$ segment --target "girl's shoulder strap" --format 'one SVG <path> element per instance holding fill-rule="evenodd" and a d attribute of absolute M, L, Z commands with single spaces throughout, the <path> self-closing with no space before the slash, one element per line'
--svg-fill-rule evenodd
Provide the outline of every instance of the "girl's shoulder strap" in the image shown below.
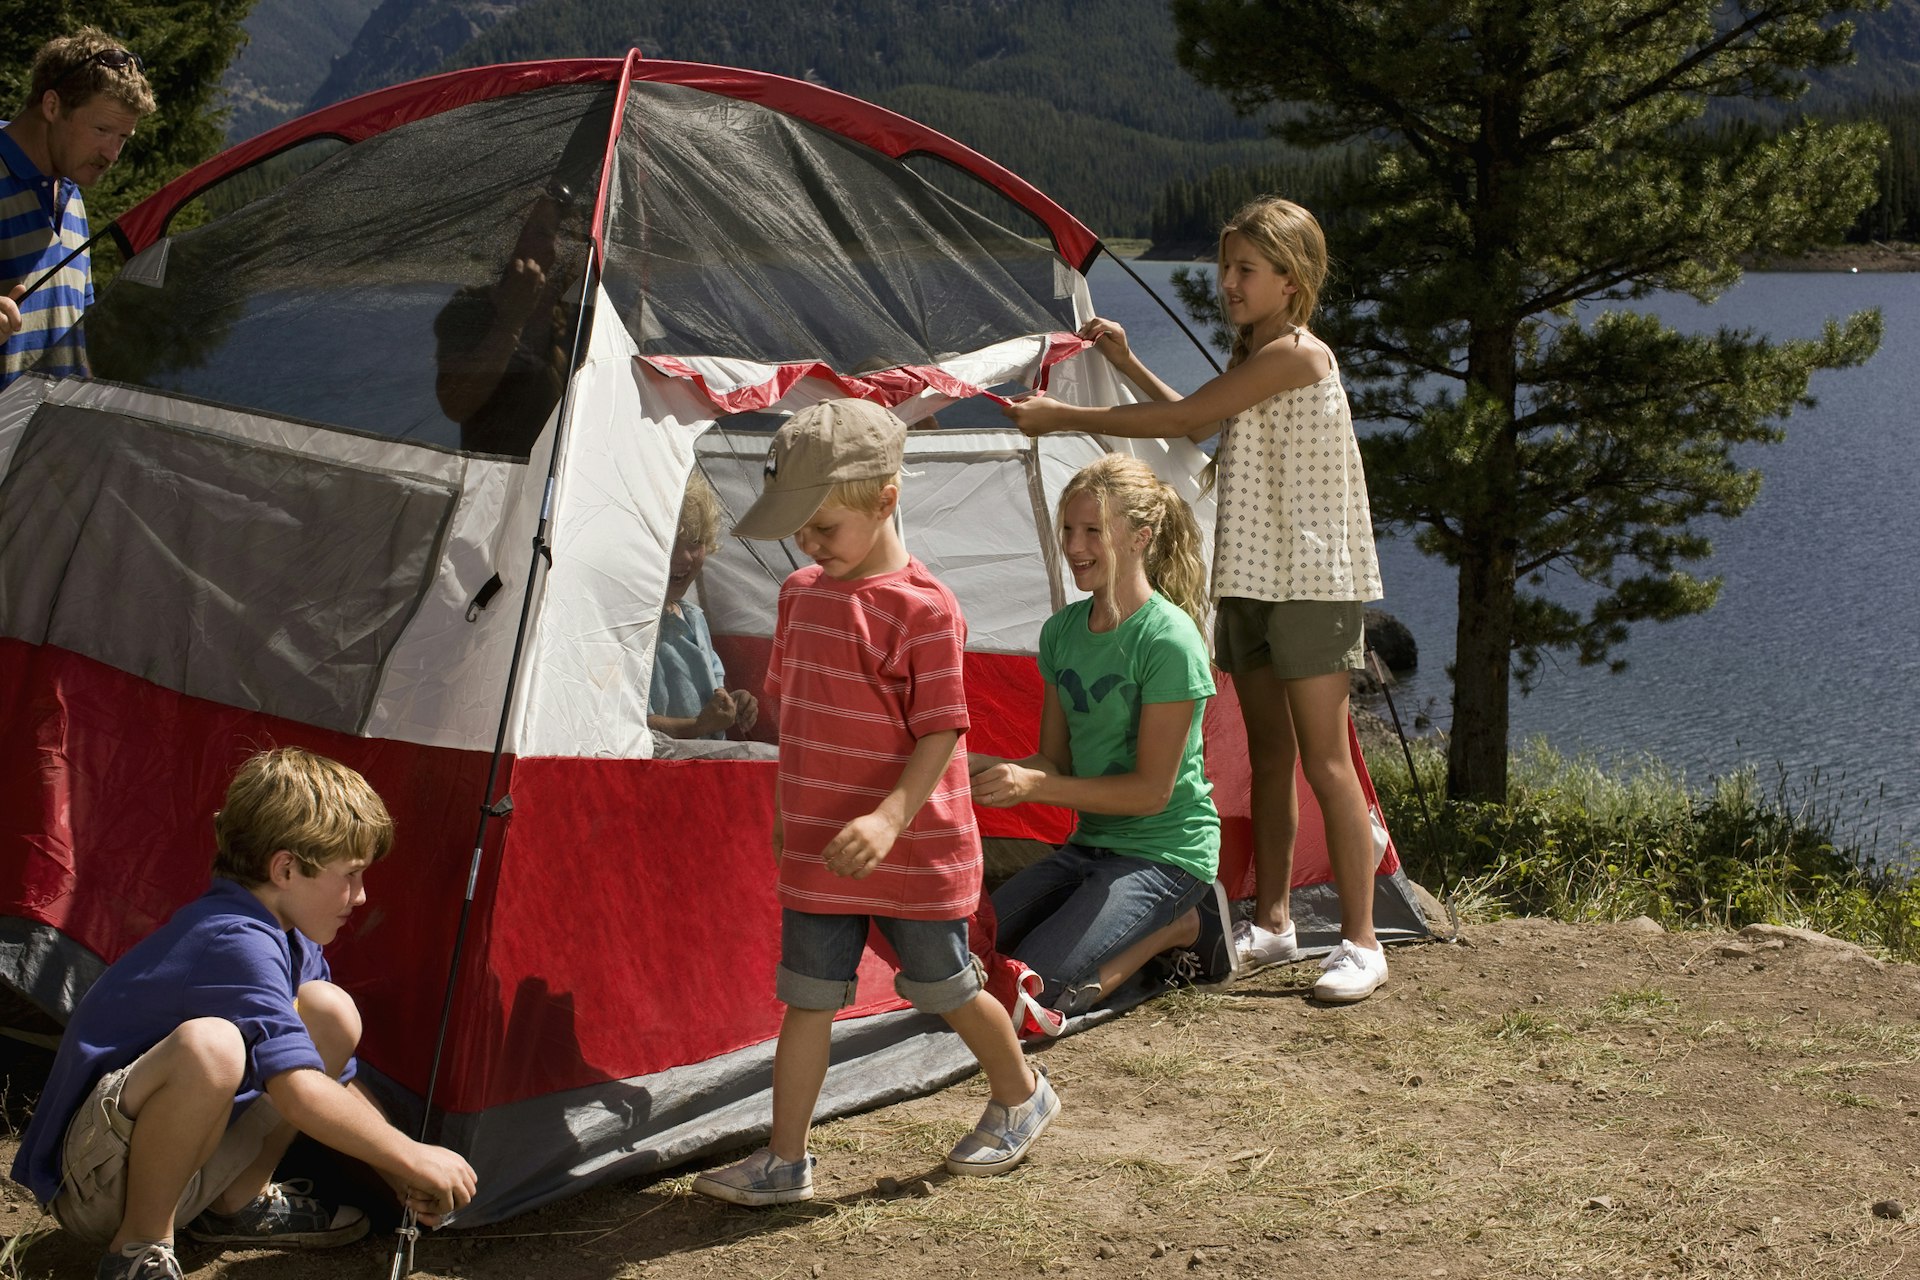
<path fill-rule="evenodd" d="M 1306 339 L 1326 354 L 1331 372 L 1337 373 L 1339 368 L 1337 356 L 1329 344 L 1302 325 L 1296 325 L 1293 332 L 1297 335 Z"/>

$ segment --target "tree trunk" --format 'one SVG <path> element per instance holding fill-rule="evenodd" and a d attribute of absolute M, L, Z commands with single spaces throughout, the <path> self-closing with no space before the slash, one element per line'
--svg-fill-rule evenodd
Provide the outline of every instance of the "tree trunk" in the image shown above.
<path fill-rule="evenodd" d="M 1479 538 L 1458 568 L 1458 604 L 1452 724 L 1448 752 L 1448 793 L 1451 798 L 1505 802 L 1507 786 L 1510 681 L 1509 664 L 1515 594 L 1514 561 L 1510 544 L 1498 537 Z"/>
<path fill-rule="evenodd" d="M 1516 593 L 1515 569 L 1518 544 L 1514 528 L 1514 512 L 1519 494 L 1519 448 L 1515 423 L 1517 330 L 1510 315 L 1495 315 L 1473 324 L 1468 343 L 1469 395 L 1479 399 L 1498 424 L 1492 427 L 1478 462 L 1477 510 L 1461 524 L 1467 550 L 1459 562 L 1453 712 L 1449 752 L 1448 793 L 1451 798 L 1505 803 L 1507 790 L 1510 672 Z M 1488 277 L 1506 263 L 1500 252 L 1489 255 Z M 1485 183 L 1497 187 L 1491 174 Z"/>

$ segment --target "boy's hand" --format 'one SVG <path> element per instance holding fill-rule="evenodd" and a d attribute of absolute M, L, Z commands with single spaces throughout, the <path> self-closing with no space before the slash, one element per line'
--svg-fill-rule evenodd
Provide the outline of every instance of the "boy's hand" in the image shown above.
<path fill-rule="evenodd" d="M 18 306 L 18 301 L 25 293 L 27 286 L 24 282 L 17 285 L 4 295 L 0 295 L 0 339 L 4 339 L 19 331 L 23 324 L 22 316 Z"/>
<path fill-rule="evenodd" d="M 777 867 L 782 858 L 784 850 L 784 829 L 782 820 L 777 811 L 772 824 L 772 835 L 771 844 L 774 861 Z"/>
<path fill-rule="evenodd" d="M 744 733 L 751 730 L 757 721 L 758 715 L 758 702 L 753 694 L 743 688 L 730 692 L 735 712 L 734 724 Z"/>
<path fill-rule="evenodd" d="M 737 708 L 733 695 L 723 689 L 715 689 L 708 701 L 695 718 L 694 727 L 694 736 L 704 736 L 727 729 L 734 724 L 737 716 Z"/>
<path fill-rule="evenodd" d="M 971 792 L 974 803 L 988 807 L 1005 808 L 1026 802 L 1034 793 L 1046 775 L 1040 771 L 1010 762 L 998 761 L 971 776 Z"/>
<path fill-rule="evenodd" d="M 415 1143 L 405 1168 L 391 1181 L 395 1182 L 405 1204 L 411 1208 L 419 1222 L 436 1228 L 443 1219 L 470 1202 L 477 1188 L 477 1177 L 468 1163 L 455 1152 L 441 1147 Z"/>
<path fill-rule="evenodd" d="M 823 860 L 830 871 L 839 876 L 857 879 L 866 877 L 886 857 L 899 833 L 899 826 L 881 813 L 869 813 L 848 823 L 822 851 Z"/>

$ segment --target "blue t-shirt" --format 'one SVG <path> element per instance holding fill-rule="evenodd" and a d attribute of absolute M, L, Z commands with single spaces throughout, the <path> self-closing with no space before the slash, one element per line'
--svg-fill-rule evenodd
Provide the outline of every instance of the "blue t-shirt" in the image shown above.
<path fill-rule="evenodd" d="M 1205 767 L 1202 731 L 1204 703 L 1216 693 L 1206 644 L 1190 616 L 1156 592 L 1114 631 L 1094 632 L 1090 628 L 1092 598 L 1069 604 L 1043 624 L 1039 648 L 1039 669 L 1063 712 L 1069 739 L 1071 773 L 1078 777 L 1112 776 L 1135 770 L 1142 708 L 1149 703 L 1194 702 L 1170 799 L 1159 813 L 1140 815 L 1081 813 L 1072 840 L 1084 846 L 1113 850 L 1179 867 L 1204 882 L 1217 876 L 1220 825 Z"/>
<path fill-rule="evenodd" d="M 258 1095 L 272 1077 L 296 1068 L 324 1069 L 323 1060 L 293 1005 L 299 985 L 331 976 L 320 946 L 295 930 L 284 929 L 253 892 L 233 881 L 216 878 L 205 895 L 181 908 L 164 925 L 109 967 L 82 999 L 67 1028 L 51 1072 L 20 1145 L 11 1175 L 47 1204 L 58 1194 L 65 1134 L 72 1117 L 102 1076 L 134 1061 L 186 1021 L 206 1017 L 224 1018 L 238 1027 L 246 1044 L 247 1068 L 235 1100 L 236 1109 Z M 352 1078 L 351 1061 L 340 1079 Z"/>
<path fill-rule="evenodd" d="M 710 630 L 699 607 L 689 600 L 682 599 L 678 616 L 670 608 L 662 611 L 650 691 L 649 714 L 685 718 L 696 718 L 716 690 L 724 686 L 725 672 L 711 642 Z M 704 736 L 724 740 L 725 731 Z"/>

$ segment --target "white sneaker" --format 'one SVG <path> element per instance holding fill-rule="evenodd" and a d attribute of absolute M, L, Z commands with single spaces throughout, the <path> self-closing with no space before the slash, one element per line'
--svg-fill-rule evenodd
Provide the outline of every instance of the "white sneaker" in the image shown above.
<path fill-rule="evenodd" d="M 1388 968 L 1383 949 L 1364 947 L 1343 939 L 1322 963 L 1323 972 L 1313 988 L 1313 998 L 1328 1003 L 1350 1003 L 1366 998 L 1388 979 Z"/>
<path fill-rule="evenodd" d="M 1241 920 L 1234 925 L 1233 942 L 1238 961 L 1239 975 L 1243 976 L 1277 964 L 1292 962 L 1301 958 L 1294 925 L 1290 922 L 1286 930 L 1276 933 L 1248 920 Z"/>

